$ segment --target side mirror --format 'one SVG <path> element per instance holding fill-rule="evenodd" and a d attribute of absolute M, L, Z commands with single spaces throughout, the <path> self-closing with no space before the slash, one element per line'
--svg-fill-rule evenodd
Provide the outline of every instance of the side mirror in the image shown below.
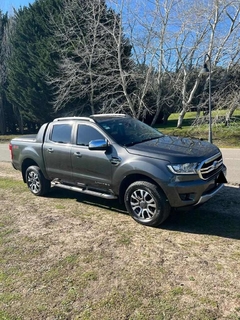
<path fill-rule="evenodd" d="M 108 146 L 108 141 L 104 139 L 100 139 L 96 140 L 93 140 L 89 142 L 89 150 L 106 150 Z"/>

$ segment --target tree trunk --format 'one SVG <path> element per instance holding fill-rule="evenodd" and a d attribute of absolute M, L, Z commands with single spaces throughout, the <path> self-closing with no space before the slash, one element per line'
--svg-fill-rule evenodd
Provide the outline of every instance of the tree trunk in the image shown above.
<path fill-rule="evenodd" d="M 22 115 L 18 107 L 19 106 L 13 105 L 13 111 L 16 116 L 16 117 L 18 123 L 19 131 L 22 135 L 24 132 L 24 127 Z"/>
<path fill-rule="evenodd" d="M 229 110 L 227 111 L 225 119 L 225 126 L 228 126 L 230 122 L 230 120 L 234 112 L 239 104 L 239 99 L 240 95 L 238 93 L 238 95 L 234 97 L 232 104 Z"/>
<path fill-rule="evenodd" d="M 182 125 L 184 117 L 187 111 L 186 107 L 184 108 L 183 108 L 179 115 L 178 119 L 177 128 L 182 128 Z"/>
<path fill-rule="evenodd" d="M 0 133 L 4 135 L 5 133 L 6 135 L 6 129 L 5 116 L 4 112 L 3 101 L 2 97 L 0 97 Z"/>
<path fill-rule="evenodd" d="M 157 106 L 155 115 L 154 116 L 152 121 L 151 126 L 154 126 L 157 120 L 162 109 L 161 100 L 160 102 L 161 98 L 161 94 L 162 94 L 160 87 L 159 90 L 157 94 L 157 98 L 156 105 Z"/>
<path fill-rule="evenodd" d="M 183 108 L 179 115 L 178 124 L 177 123 L 177 128 L 181 128 L 182 127 L 182 123 L 185 115 L 188 110 L 191 103 L 194 97 L 196 91 L 199 85 L 201 77 L 201 73 L 199 73 L 194 85 L 189 95 L 189 97 L 187 101 L 185 99 L 186 93 L 186 89 L 187 85 L 186 76 L 184 80 L 183 91 Z"/>

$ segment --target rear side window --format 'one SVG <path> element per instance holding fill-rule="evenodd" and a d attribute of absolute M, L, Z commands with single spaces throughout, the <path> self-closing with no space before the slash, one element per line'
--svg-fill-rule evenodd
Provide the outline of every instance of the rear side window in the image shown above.
<path fill-rule="evenodd" d="M 104 136 L 98 131 L 94 128 L 90 126 L 84 125 L 78 125 L 77 138 L 77 145 L 79 145 L 88 146 L 90 141 L 94 140 L 103 139 L 104 139 Z"/>
<path fill-rule="evenodd" d="M 57 124 L 59 125 L 54 125 L 52 131 L 50 138 L 51 141 L 55 142 L 62 143 L 66 144 L 71 142 L 71 136 L 72 126 L 69 124 Z"/>

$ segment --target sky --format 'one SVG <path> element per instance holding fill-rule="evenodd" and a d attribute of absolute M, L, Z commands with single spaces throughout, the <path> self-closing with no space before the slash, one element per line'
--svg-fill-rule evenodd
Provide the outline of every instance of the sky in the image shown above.
<path fill-rule="evenodd" d="M 33 2 L 33 0 L 0 0 L 0 10 L 4 13 L 8 11 L 9 15 L 10 14 L 13 12 L 13 8 L 18 9 L 21 5 L 21 7 L 26 6 L 28 6 L 28 4 Z"/>

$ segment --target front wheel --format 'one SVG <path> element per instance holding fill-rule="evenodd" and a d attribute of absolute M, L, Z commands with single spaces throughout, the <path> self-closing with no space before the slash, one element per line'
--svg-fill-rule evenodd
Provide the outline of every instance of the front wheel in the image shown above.
<path fill-rule="evenodd" d="M 126 208 L 131 216 L 135 220 L 141 224 L 149 226 L 158 226 L 166 220 L 170 213 L 171 208 L 164 193 L 155 185 L 151 183 L 144 181 L 138 181 L 131 184 L 127 189 L 125 193 L 124 200 Z"/>
<path fill-rule="evenodd" d="M 28 187 L 33 194 L 37 196 L 41 196 L 45 194 L 50 190 L 51 182 L 44 177 L 39 167 L 35 166 L 31 166 L 27 168 L 26 173 L 26 182 L 28 186 Z"/>

